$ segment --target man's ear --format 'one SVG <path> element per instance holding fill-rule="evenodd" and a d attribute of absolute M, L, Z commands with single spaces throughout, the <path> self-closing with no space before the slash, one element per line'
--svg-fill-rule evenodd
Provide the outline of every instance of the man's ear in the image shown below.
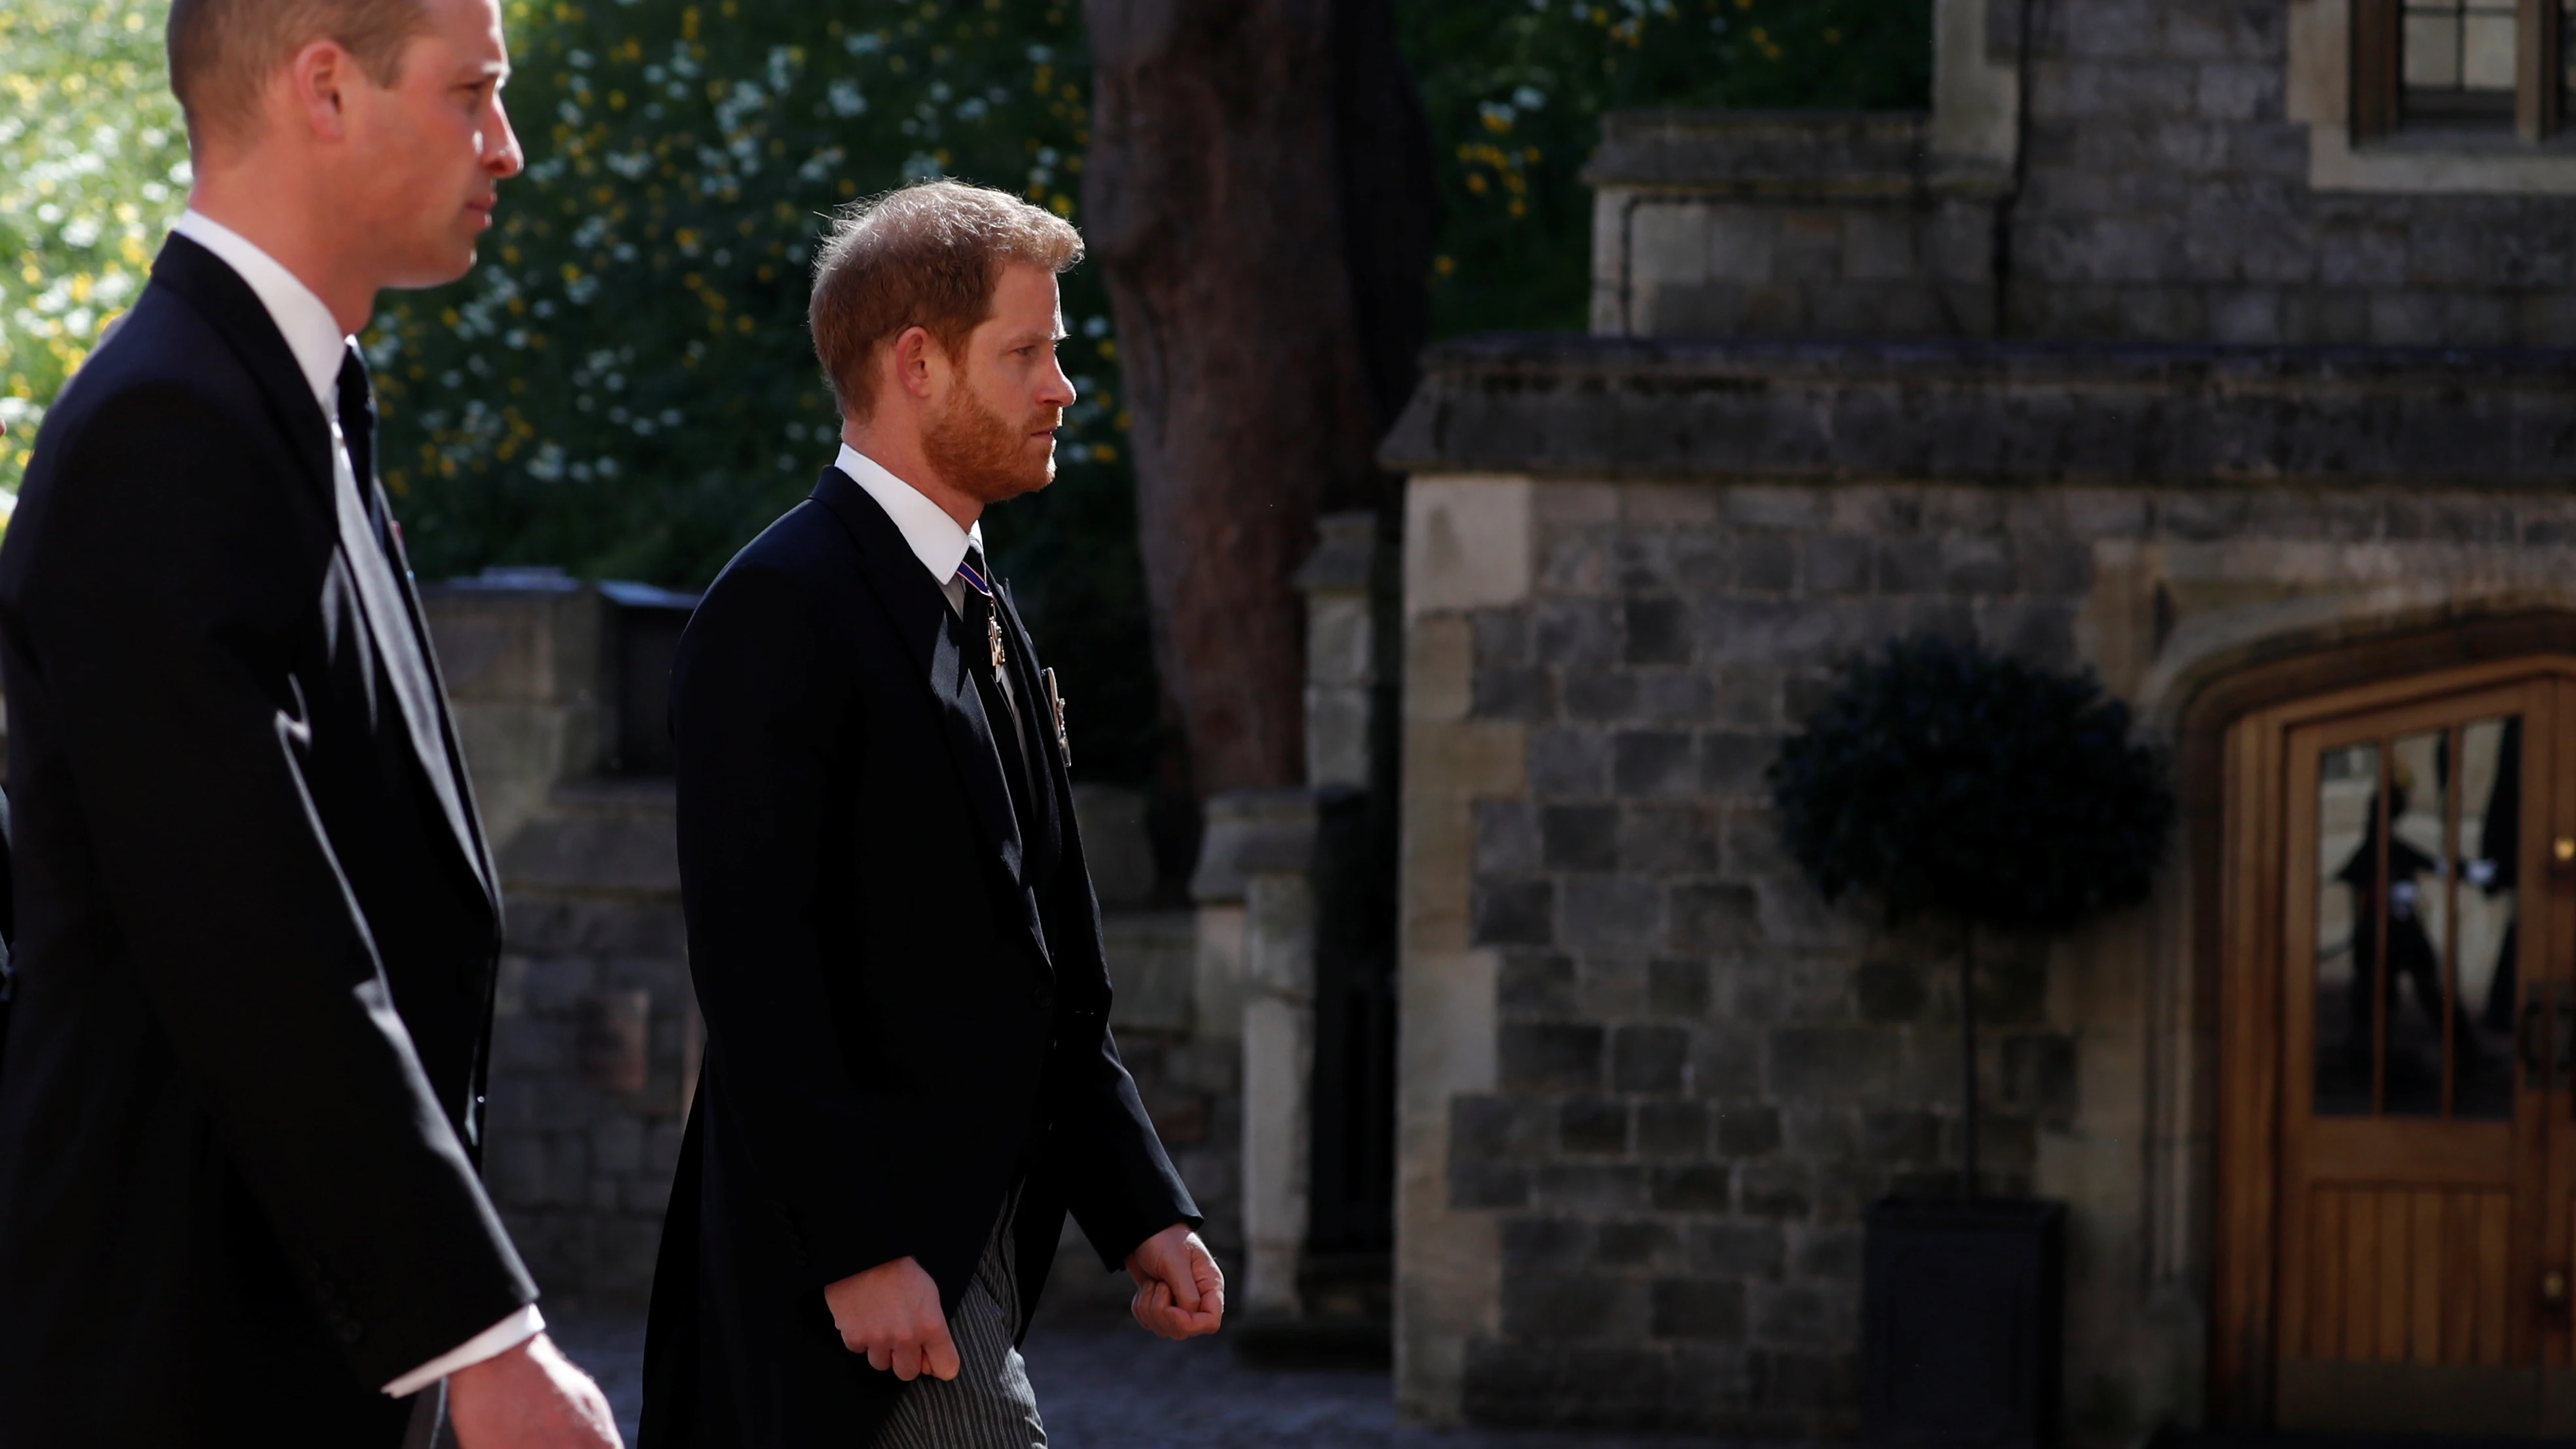
<path fill-rule="evenodd" d="M 915 399 L 926 401 L 933 395 L 935 373 L 947 365 L 947 358 L 924 327 L 912 326 L 898 335 L 890 349 L 895 382 Z"/>
<path fill-rule="evenodd" d="M 310 42 L 296 52 L 282 73 L 294 115 L 315 139 L 338 141 L 345 138 L 347 122 L 344 90 L 356 77 L 355 59 L 335 41 L 323 39 Z"/>

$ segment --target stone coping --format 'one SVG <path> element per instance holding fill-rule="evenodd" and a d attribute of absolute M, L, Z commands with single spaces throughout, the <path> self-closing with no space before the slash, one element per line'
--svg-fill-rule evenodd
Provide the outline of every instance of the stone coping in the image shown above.
<path fill-rule="evenodd" d="M 2478 487 L 2557 487 L 2576 477 L 2576 351 L 2254 347 L 2126 342 L 1649 340 L 1569 335 L 1490 334 L 1441 344 L 1424 355 L 1424 380 L 1380 451 L 1391 471 L 1610 477 L 2209 485 L 2306 481 Z"/>
<path fill-rule="evenodd" d="M 1640 110 L 1610 113 L 1603 118 L 1603 141 L 1581 174 L 1592 187 L 1821 197 L 1905 195 L 1920 189 L 1924 175 L 1928 114 L 1909 111 Z"/>

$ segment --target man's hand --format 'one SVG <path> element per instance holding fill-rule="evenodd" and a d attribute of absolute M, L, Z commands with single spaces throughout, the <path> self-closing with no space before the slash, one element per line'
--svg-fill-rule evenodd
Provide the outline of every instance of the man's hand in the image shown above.
<path fill-rule="evenodd" d="M 924 1371 L 941 1380 L 954 1380 L 962 1367 L 942 1311 L 937 1285 L 915 1259 L 906 1256 L 840 1280 L 825 1288 L 825 1298 L 847 1349 L 866 1356 L 873 1369 L 891 1369 L 900 1380 L 910 1381 Z"/>
<path fill-rule="evenodd" d="M 460 1449 L 624 1449 L 609 1405 L 591 1377 L 569 1362 L 543 1333 L 505 1352 L 455 1372 L 447 1380 L 448 1412 Z"/>
<path fill-rule="evenodd" d="M 1184 1223 L 1177 1223 L 1145 1241 L 1130 1254 L 1125 1265 L 1138 1287 L 1131 1308 L 1139 1324 L 1160 1337 L 1177 1340 L 1213 1333 L 1220 1327 L 1224 1308 L 1224 1278 L 1202 1240 Z"/>

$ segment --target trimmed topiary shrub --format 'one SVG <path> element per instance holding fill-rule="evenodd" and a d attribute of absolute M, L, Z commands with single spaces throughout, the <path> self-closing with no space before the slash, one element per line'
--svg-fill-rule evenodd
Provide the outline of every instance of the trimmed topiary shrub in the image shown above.
<path fill-rule="evenodd" d="M 1876 899 L 1892 923 L 1923 915 L 1946 917 L 1965 927 L 1961 991 L 1965 1049 L 1963 1191 L 1975 1193 L 1974 941 L 1979 926 L 2013 932 L 2055 931 L 2144 898 L 2164 850 L 2175 808 L 2161 751 L 2133 740 L 2131 712 L 2090 676 L 2059 673 L 1937 638 L 1918 638 L 1854 663 L 1830 698 L 1785 745 L 1768 775 L 1786 847 L 1828 900 L 1854 892 Z"/>

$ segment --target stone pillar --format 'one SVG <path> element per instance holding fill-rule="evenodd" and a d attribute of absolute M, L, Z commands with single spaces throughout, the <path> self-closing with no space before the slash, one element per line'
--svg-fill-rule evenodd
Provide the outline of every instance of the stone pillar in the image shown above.
<path fill-rule="evenodd" d="M 1306 711 L 1307 785 L 1319 789 L 1337 784 L 1366 789 L 1370 773 L 1372 691 L 1378 683 L 1371 587 L 1380 520 L 1370 511 L 1331 514 L 1317 520 L 1321 543 L 1294 580 L 1308 600 Z"/>
<path fill-rule="evenodd" d="M 1295 814 L 1284 806 L 1237 858 L 1246 883 L 1247 926 L 1243 1004 L 1245 1303 L 1251 1318 L 1301 1316 L 1300 1265 L 1310 1223 L 1311 1087 L 1314 1051 L 1314 813 L 1311 795 L 1294 791 Z"/>
<path fill-rule="evenodd" d="M 1310 876 L 1316 814 L 1310 792 L 1295 788 L 1226 792 L 1209 798 L 1200 863 L 1191 886 L 1199 917 L 1198 1016 L 1200 1036 L 1239 1035 L 1243 1054 L 1243 1209 L 1248 1261 L 1240 1300 L 1252 1314 L 1295 1315 L 1297 1260 L 1307 1227 L 1308 1080 L 1311 1073 L 1313 914 Z"/>

